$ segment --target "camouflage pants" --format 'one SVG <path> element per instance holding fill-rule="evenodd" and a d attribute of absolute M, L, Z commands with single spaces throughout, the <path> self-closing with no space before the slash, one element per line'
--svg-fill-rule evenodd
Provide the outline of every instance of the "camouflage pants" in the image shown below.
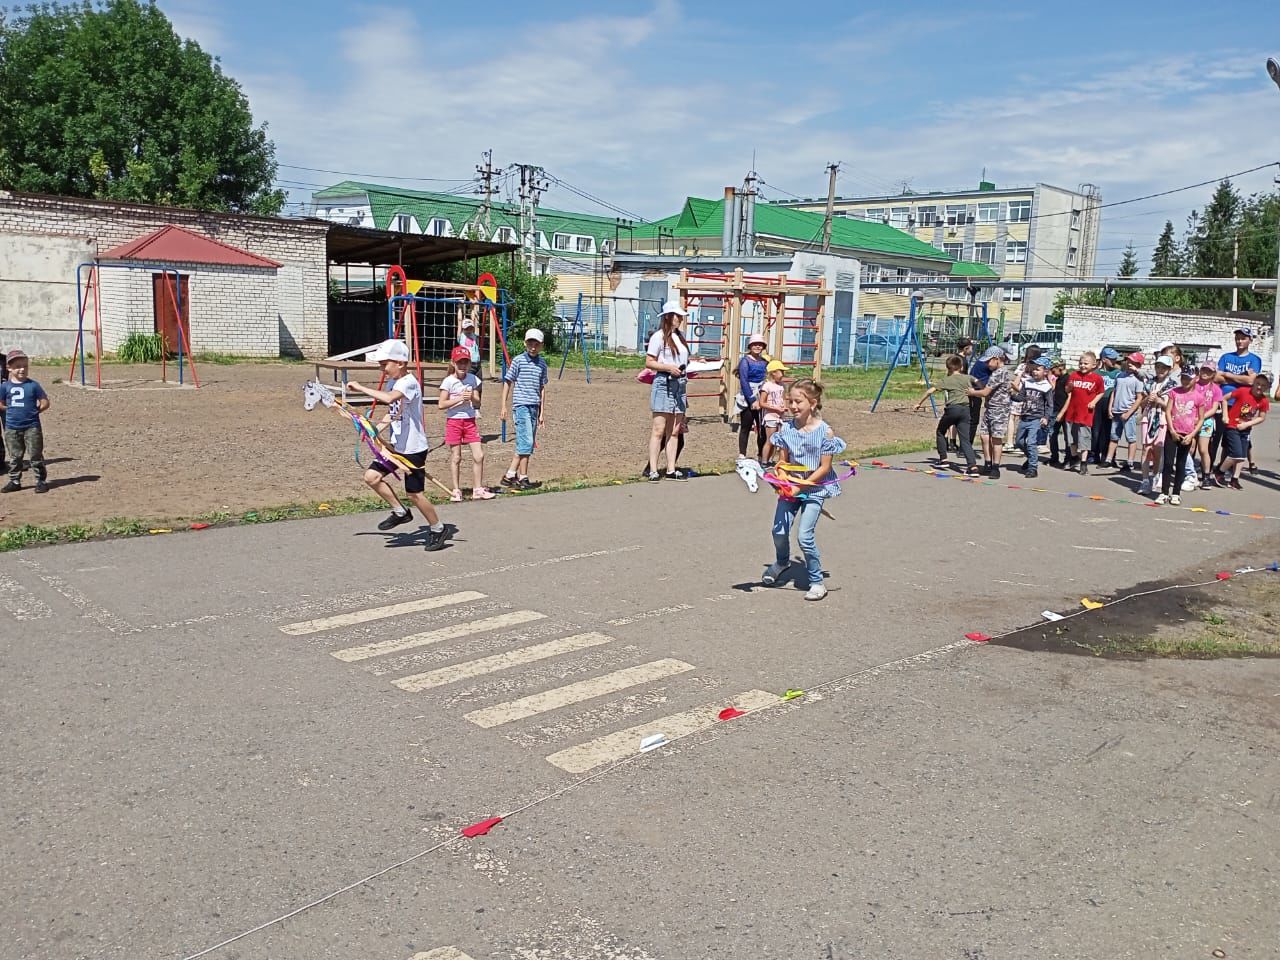
<path fill-rule="evenodd" d="M 4 444 L 9 463 L 10 480 L 19 481 L 24 470 L 24 461 L 29 465 L 38 483 L 45 481 L 47 476 L 43 455 L 43 434 L 40 426 L 25 428 L 4 430 Z"/>

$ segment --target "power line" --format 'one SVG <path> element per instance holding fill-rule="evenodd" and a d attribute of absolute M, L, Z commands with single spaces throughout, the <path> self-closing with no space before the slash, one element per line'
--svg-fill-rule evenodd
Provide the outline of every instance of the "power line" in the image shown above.
<path fill-rule="evenodd" d="M 391 180 L 411 182 L 428 182 L 457 183 L 470 182 L 475 178 L 442 178 L 410 177 L 354 172 L 304 166 L 278 162 L 276 166 L 297 170 L 330 174 L 339 176 L 368 178 L 379 180 Z"/>

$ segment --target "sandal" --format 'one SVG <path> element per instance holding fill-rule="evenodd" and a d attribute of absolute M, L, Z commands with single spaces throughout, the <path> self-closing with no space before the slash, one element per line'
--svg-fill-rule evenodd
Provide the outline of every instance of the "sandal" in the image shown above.
<path fill-rule="evenodd" d="M 463 502 L 463 495 L 460 489 L 454 489 L 451 494 L 450 498 L 450 502 L 457 503 Z"/>
<path fill-rule="evenodd" d="M 496 494 L 486 488 L 481 487 L 474 490 L 471 498 L 473 501 L 486 500 L 490 500 L 495 498 Z"/>

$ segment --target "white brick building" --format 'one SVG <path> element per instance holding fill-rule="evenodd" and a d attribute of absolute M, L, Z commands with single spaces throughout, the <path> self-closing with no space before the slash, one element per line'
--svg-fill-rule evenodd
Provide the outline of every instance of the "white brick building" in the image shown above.
<path fill-rule="evenodd" d="M 1202 361 L 1206 355 L 1215 360 L 1222 354 L 1235 351 L 1234 330 L 1241 327 L 1251 328 L 1255 335 L 1251 351 L 1263 359 L 1264 369 L 1273 370 L 1274 331 L 1272 318 L 1266 314 L 1220 311 L 1143 311 L 1087 306 L 1067 306 L 1064 312 L 1062 358 L 1073 365 L 1083 351 L 1090 350 L 1097 352 L 1104 346 L 1141 350 L 1149 355 L 1155 346 L 1166 340 L 1174 341 L 1185 354 Z"/>
<path fill-rule="evenodd" d="M 0 191 L 0 350 L 19 346 L 34 356 L 67 355 L 73 352 L 77 326 L 76 268 L 97 261 L 133 264 L 141 269 L 104 268 L 101 274 L 104 350 L 114 349 L 130 331 L 155 332 L 158 308 L 155 277 L 170 269 L 185 278 L 191 349 L 260 356 L 324 356 L 328 346 L 326 237 L 330 226 L 321 222 L 211 213 L 185 209 L 26 194 Z M 163 246 L 141 250 L 141 257 L 106 260 L 107 252 L 121 252 L 169 226 L 175 228 L 239 255 L 166 258 Z M 202 245 L 185 238 L 179 249 L 200 249 Z M 86 329 L 91 339 L 92 319 L 86 317 Z"/>

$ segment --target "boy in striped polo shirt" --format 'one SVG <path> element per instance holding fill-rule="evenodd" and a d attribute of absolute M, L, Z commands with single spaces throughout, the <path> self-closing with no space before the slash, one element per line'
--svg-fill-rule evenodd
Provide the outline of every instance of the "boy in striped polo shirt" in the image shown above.
<path fill-rule="evenodd" d="M 514 358 L 503 377 L 502 419 L 507 420 L 513 413 L 515 428 L 515 451 L 509 468 L 501 481 L 502 485 L 517 490 L 527 490 L 539 486 L 541 482 L 533 482 L 528 478 L 529 460 L 535 447 L 536 432 L 545 422 L 544 397 L 549 375 L 547 362 L 539 356 L 544 340 L 543 334 L 538 328 L 530 328 L 525 335 L 526 352 Z"/>

